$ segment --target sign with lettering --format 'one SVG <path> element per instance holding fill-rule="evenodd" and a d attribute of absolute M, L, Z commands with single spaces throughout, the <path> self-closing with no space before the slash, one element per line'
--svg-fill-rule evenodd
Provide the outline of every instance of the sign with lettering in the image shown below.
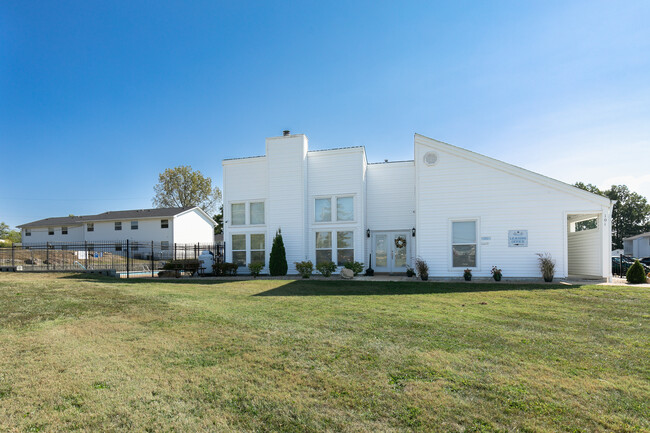
<path fill-rule="evenodd" d="M 508 230 L 508 247 L 528 247 L 528 230 Z"/>

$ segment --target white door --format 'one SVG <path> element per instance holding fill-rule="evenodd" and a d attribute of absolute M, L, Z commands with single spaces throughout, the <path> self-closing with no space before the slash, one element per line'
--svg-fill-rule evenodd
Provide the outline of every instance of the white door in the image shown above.
<path fill-rule="evenodd" d="M 376 272 L 401 273 L 406 271 L 406 267 L 409 262 L 410 257 L 409 250 L 411 239 L 408 232 L 376 232 L 373 236 L 373 267 Z"/>

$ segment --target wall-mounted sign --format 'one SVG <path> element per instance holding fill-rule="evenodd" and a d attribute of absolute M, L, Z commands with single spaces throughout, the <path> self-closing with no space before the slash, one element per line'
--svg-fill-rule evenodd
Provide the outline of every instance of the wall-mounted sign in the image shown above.
<path fill-rule="evenodd" d="M 508 230 L 508 247 L 528 247 L 528 230 Z"/>

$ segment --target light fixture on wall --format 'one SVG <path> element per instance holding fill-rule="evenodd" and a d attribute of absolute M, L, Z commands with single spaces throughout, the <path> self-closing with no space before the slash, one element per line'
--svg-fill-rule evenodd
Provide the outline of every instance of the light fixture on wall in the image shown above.
<path fill-rule="evenodd" d="M 415 237 L 416 235 L 416 230 L 413 226 L 412 231 L 412 237 Z"/>
<path fill-rule="evenodd" d="M 370 229 L 367 229 L 366 233 L 368 238 L 370 238 Z"/>

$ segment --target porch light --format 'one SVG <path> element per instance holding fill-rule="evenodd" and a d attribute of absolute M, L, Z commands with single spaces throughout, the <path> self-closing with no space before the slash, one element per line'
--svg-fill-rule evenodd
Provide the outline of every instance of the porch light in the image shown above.
<path fill-rule="evenodd" d="M 413 226 L 412 231 L 412 237 L 415 237 L 416 235 L 416 230 Z"/>
<path fill-rule="evenodd" d="M 367 229 L 366 233 L 368 238 L 370 238 L 370 229 Z"/>

